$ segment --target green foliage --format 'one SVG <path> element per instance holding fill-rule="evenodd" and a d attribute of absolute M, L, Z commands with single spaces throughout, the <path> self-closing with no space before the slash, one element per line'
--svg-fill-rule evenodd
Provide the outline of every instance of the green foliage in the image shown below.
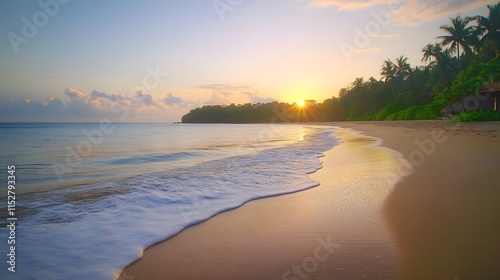
<path fill-rule="evenodd" d="M 346 120 L 351 121 L 370 121 L 374 120 L 374 116 L 368 113 L 365 113 L 364 115 L 356 117 L 350 117 Z"/>
<path fill-rule="evenodd" d="M 442 116 L 440 112 L 443 106 L 431 103 L 427 105 L 420 105 L 408 107 L 405 109 L 394 112 L 387 116 L 384 120 L 390 121 L 399 120 L 430 120 L 438 118 Z M 390 109 L 394 109 L 397 107 L 393 105 Z"/>
<path fill-rule="evenodd" d="M 398 112 L 397 112 L 390 115 L 384 120 L 389 121 L 401 120 L 400 119 L 400 115 L 402 114 L 400 114 L 402 111 Z"/>
<path fill-rule="evenodd" d="M 182 123 L 263 123 L 286 122 L 313 122 L 343 120 L 343 113 L 337 98 L 326 99 L 323 103 L 317 103 L 311 100 L 307 101 L 305 106 L 301 107 L 295 104 L 272 102 L 273 103 L 241 104 L 238 105 L 232 104 L 228 106 L 222 105 L 212 105 L 194 109 L 182 117 Z"/>
<path fill-rule="evenodd" d="M 415 117 L 415 119 L 420 120 L 432 120 L 437 118 L 442 117 L 442 114 L 440 113 L 443 108 L 443 106 L 439 104 L 431 103 L 422 108 L 422 109 L 417 111 Z"/>
<path fill-rule="evenodd" d="M 431 104 L 426 105 L 422 105 L 412 106 L 400 111 L 391 114 L 384 119 L 386 120 L 430 120 L 435 119 L 441 117 L 440 109 L 442 109 L 442 105 Z"/>
<path fill-rule="evenodd" d="M 479 90 L 485 87 L 492 82 L 500 81 L 500 56 L 497 56 L 496 58 L 486 63 L 476 60 L 467 67 L 466 69 L 459 73 L 457 77 L 450 87 L 448 87 L 443 91 L 437 94 L 435 98 L 436 102 L 443 104 L 449 104 L 457 101 L 471 94 L 477 94 Z"/>
<path fill-rule="evenodd" d="M 500 121 L 500 112 L 490 111 L 485 110 L 481 110 L 479 111 L 469 112 L 465 112 L 457 115 L 453 117 L 451 121 L 454 122 L 468 122 L 489 121 Z"/>
<path fill-rule="evenodd" d="M 269 122 L 277 117 L 275 112 L 282 112 L 284 108 L 288 108 L 288 104 L 273 102 L 274 103 L 260 104 L 248 104 L 236 105 L 232 104 L 228 106 L 217 105 L 209 106 L 205 106 L 191 110 L 190 112 L 182 117 L 182 122 L 185 123 L 252 123 Z"/>
<path fill-rule="evenodd" d="M 374 116 L 374 120 L 381 121 L 386 120 L 388 116 L 399 112 L 407 108 L 407 106 L 404 102 L 398 101 L 391 103 L 385 107 Z"/>
<path fill-rule="evenodd" d="M 417 119 L 416 116 L 416 115 L 418 111 L 423 109 L 424 106 L 420 105 L 421 106 L 413 106 L 406 109 L 400 112 L 399 113 L 398 119 L 401 120 L 413 120 Z"/>
<path fill-rule="evenodd" d="M 380 72 L 382 79 L 377 83 L 370 81 L 365 82 L 359 78 L 350 87 L 343 89 L 339 95 L 339 101 L 347 111 L 346 119 L 351 120 L 367 119 L 366 114 L 371 114 L 371 119 L 375 120 L 424 119 L 434 119 L 441 116 L 440 112 L 443 107 L 477 91 L 491 82 L 500 80 L 500 61 L 498 57 L 488 62 L 481 62 L 477 52 L 480 48 L 491 48 L 498 45 L 479 45 L 479 35 L 491 41 L 498 39 L 497 25 L 489 23 L 497 22 L 500 17 L 500 4 L 487 6 L 490 12 L 488 17 L 471 17 L 463 18 L 459 15 L 452 19 L 451 25 L 444 25 L 441 29 L 449 36 L 440 36 L 444 41 L 445 45 L 452 45 L 450 49 L 443 49 L 441 44 L 429 44 L 422 49 L 423 55 L 422 61 L 428 62 L 427 66 L 411 68 L 405 56 L 401 56 L 394 60 L 388 59 L 384 61 Z M 401 101 L 408 105 L 402 106 L 391 104 L 395 101 Z M 424 105 L 424 107 L 408 108 L 410 104 L 416 106 Z M 425 106 L 431 102 L 433 98 L 436 104 Z M 462 50 L 458 54 L 458 46 Z M 498 52 L 498 47 L 493 53 Z"/>
<path fill-rule="evenodd" d="M 500 55 L 498 55 L 500 42 L 498 34 L 498 20 L 500 16 L 500 3 L 488 6 L 489 12 L 488 18 L 479 16 L 463 18 L 459 15 L 452 19 L 451 25 L 445 25 L 440 28 L 448 35 L 440 37 L 445 45 L 455 46 L 456 48 L 443 49 L 441 44 L 429 44 L 422 49 L 423 55 L 422 61 L 427 62 L 427 66 L 411 67 L 406 56 L 401 56 L 392 61 L 389 59 L 383 62 L 380 73 L 383 79 L 378 80 L 372 77 L 367 80 L 361 77 L 354 80 L 348 87 L 341 89 L 337 97 L 333 97 L 319 104 L 314 102 L 302 109 L 292 104 L 274 102 L 266 104 L 250 104 L 223 106 L 206 106 L 192 110 L 182 118 L 182 122 L 208 122 L 237 123 L 287 121 L 293 122 L 312 121 L 361 120 L 422 120 L 438 118 L 443 107 L 478 91 L 492 82 L 500 81 Z M 487 56 L 483 62 L 481 52 L 485 52 Z M 496 54 L 496 58 L 487 60 Z M 460 46 L 461 54 L 457 53 Z"/>

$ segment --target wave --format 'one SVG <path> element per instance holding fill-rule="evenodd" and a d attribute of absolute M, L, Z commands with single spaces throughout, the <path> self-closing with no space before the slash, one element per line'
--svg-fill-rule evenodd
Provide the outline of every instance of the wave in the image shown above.
<path fill-rule="evenodd" d="M 192 158 L 199 158 L 203 154 L 194 152 L 171 152 L 169 153 L 157 153 L 142 155 L 131 156 L 105 160 L 95 161 L 92 163 L 102 164 L 111 166 L 130 165 L 145 164 L 165 162 L 184 160 Z"/>
<path fill-rule="evenodd" d="M 251 200 L 295 192 L 317 186 L 307 175 L 321 168 L 320 156 L 339 142 L 333 135 L 334 128 L 320 128 L 305 136 L 304 140 L 288 146 L 265 149 L 254 154 L 237 156 L 205 162 L 194 166 L 161 172 L 150 173 L 123 180 L 22 196 L 23 214 L 17 232 L 22 263 L 15 275 L 4 270 L 0 272 L 1 279 L 112 279 L 128 264 L 141 256 L 143 250 L 149 246 L 172 236 L 189 226 L 203 221 L 219 213 L 238 207 Z M 122 159 L 127 163 L 144 159 Z M 158 160 L 162 160 L 171 155 L 159 155 Z M 7 233 L 5 227 L 0 232 L 4 237 Z M 182 152 L 179 156 L 190 156 Z"/>

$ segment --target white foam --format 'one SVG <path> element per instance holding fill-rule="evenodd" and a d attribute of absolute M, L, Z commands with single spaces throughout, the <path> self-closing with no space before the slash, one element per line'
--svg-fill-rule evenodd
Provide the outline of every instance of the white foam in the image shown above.
<path fill-rule="evenodd" d="M 22 205 L 30 214 L 20 221 L 17 231 L 18 249 L 17 273 L 10 273 L 5 269 L 0 272 L 0 279 L 114 279 L 121 269 L 142 255 L 144 249 L 177 233 L 188 226 L 205 220 L 218 213 L 235 208 L 253 199 L 290 193 L 317 186 L 307 175 L 322 167 L 318 157 L 338 143 L 331 128 L 323 128 L 308 136 L 302 141 L 289 146 L 267 149 L 252 155 L 238 156 L 203 163 L 196 166 L 138 176 L 122 181 L 99 184 L 73 189 L 34 194 L 23 197 Z M 1 236 L 8 236 L 4 227 L 0 232 Z"/>

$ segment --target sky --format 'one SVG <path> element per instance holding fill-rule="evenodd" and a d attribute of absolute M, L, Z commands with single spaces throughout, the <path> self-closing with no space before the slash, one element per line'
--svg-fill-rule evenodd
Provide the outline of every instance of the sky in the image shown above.
<path fill-rule="evenodd" d="M 169 122 L 180 121 L 181 117 L 191 109 L 205 105 L 223 105 L 279 101 L 292 103 L 305 99 L 321 102 L 338 94 L 340 89 L 348 86 L 358 77 L 380 79 L 380 69 L 383 61 L 405 55 L 413 67 L 421 65 L 422 49 L 427 43 L 440 42 L 434 38 L 443 34 L 439 27 L 450 22 L 449 18 L 459 13 L 465 16 L 487 15 L 486 5 L 496 2 L 480 0 L 266 0 L 119 0 L 0 0 L 0 121 L 100 121 L 104 119 L 119 122 Z"/>

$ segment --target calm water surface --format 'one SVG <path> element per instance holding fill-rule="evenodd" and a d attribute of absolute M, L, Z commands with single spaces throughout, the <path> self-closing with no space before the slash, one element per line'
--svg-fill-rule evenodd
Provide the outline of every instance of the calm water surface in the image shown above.
<path fill-rule="evenodd" d="M 172 236 L 188 226 L 203 221 L 220 212 L 237 207 L 252 199 L 294 192 L 317 186 L 307 175 L 321 168 L 320 156 L 338 143 L 333 128 L 296 125 L 228 125 L 112 124 L 104 129 L 97 124 L 81 123 L 1 123 L 0 128 L 1 165 L 7 177 L 7 165 L 16 165 L 16 203 L 17 273 L 11 273 L 4 269 L 0 271 L 0 279 L 112 279 L 128 264 L 138 258 L 146 247 Z M 9 231 L 5 226 L 6 216 L 2 214 L 0 236 L 9 236 Z M 0 252 L 8 252 L 7 242 L 0 242 Z M 0 204 L 7 205 L 6 191 L 1 194 Z"/>

